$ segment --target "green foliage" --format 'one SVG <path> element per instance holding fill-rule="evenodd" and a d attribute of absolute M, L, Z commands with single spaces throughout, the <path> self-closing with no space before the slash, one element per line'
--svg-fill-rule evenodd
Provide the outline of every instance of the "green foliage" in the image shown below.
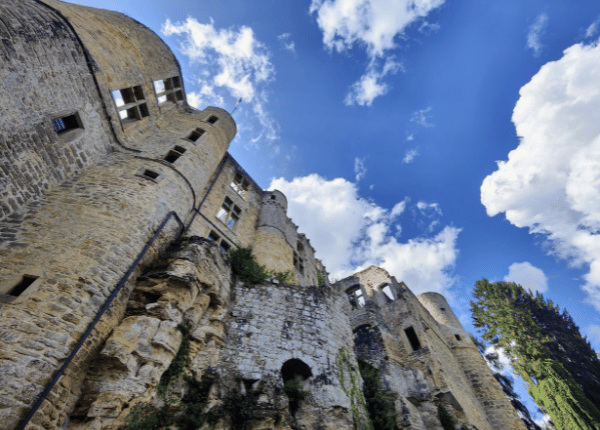
<path fill-rule="evenodd" d="M 363 392 L 366 402 L 367 408 L 374 430 L 393 430 L 397 429 L 395 405 L 392 397 L 389 392 L 382 387 L 379 369 L 364 360 L 358 359 L 359 368 L 363 381 Z"/>
<path fill-rule="evenodd" d="M 290 404 L 290 408 L 292 415 L 296 415 L 295 414 L 298 408 L 300 402 L 311 395 L 310 391 L 302 390 L 302 386 L 299 380 L 294 378 L 289 380 L 284 383 L 283 390 L 288 398 Z"/>
<path fill-rule="evenodd" d="M 238 245 L 228 251 L 234 277 L 239 280 L 247 284 L 252 285 L 261 284 L 266 278 L 274 278 L 281 282 L 286 282 L 292 278 L 293 272 L 289 270 L 284 272 L 279 272 L 267 270 L 265 266 L 258 263 L 255 258 L 252 251 L 252 246 L 244 247 Z"/>
<path fill-rule="evenodd" d="M 355 429 L 360 430 L 374 430 L 368 412 L 365 397 L 362 391 L 358 389 L 357 380 L 357 371 L 350 361 L 348 355 L 344 349 L 340 348 L 338 355 L 338 362 L 340 373 L 340 381 L 342 388 L 350 400 Z M 346 370 L 350 379 L 350 386 L 347 387 L 344 375 L 344 370 Z M 364 412 L 366 416 L 363 418 L 362 412 Z"/>
<path fill-rule="evenodd" d="M 156 388 L 156 391 L 159 396 L 164 399 L 168 390 L 170 384 L 178 379 L 183 372 L 185 367 L 190 363 L 189 350 L 189 336 L 190 328 L 188 323 L 185 322 L 178 325 L 177 328 L 182 334 L 182 340 L 176 355 L 172 361 L 169 367 L 162 375 L 159 383 Z"/>
<path fill-rule="evenodd" d="M 229 255 L 233 274 L 235 278 L 247 284 L 254 285 L 263 282 L 268 276 L 265 267 L 260 265 L 256 260 L 252 252 L 252 247 L 250 246 L 246 247 L 238 246 L 229 250 Z"/>
<path fill-rule="evenodd" d="M 439 404 L 437 408 L 438 412 L 438 417 L 442 426 L 444 430 L 456 430 L 456 423 L 453 416 L 449 412 L 443 405 Z"/>
<path fill-rule="evenodd" d="M 321 271 L 318 271 L 317 274 L 317 282 L 319 287 L 325 286 L 326 274 L 325 270 Z"/>
<path fill-rule="evenodd" d="M 220 419 L 224 419 L 228 420 L 231 430 L 249 430 L 251 426 L 253 414 L 259 397 L 263 392 L 262 390 L 248 390 L 245 396 L 239 389 L 235 388 L 228 392 L 226 397 L 221 405 L 213 409 L 206 414 L 207 418 L 207 423 L 213 427 L 217 424 Z"/>
<path fill-rule="evenodd" d="M 478 300 L 471 303 L 474 326 L 485 330 L 483 338 L 504 349 L 509 356 L 513 367 L 529 385 L 528 390 L 540 408 L 550 416 L 557 430 L 590 430 L 600 428 L 600 382 L 597 376 L 600 372 L 600 363 L 590 345 L 581 335 L 578 328 L 565 310 L 561 315 L 559 307 L 538 293 L 533 293 L 514 283 L 498 282 L 491 284 L 485 279 L 477 281 L 474 296 Z"/>
<path fill-rule="evenodd" d="M 211 379 L 203 378 L 199 382 L 195 377 L 185 376 L 184 379 L 186 381 L 188 388 L 187 392 L 181 400 L 180 404 L 183 411 L 178 420 L 180 430 L 196 430 L 202 427 L 207 421 L 207 414 L 203 411 L 208 401 L 208 397 L 212 383 Z"/>
<path fill-rule="evenodd" d="M 146 403 L 142 403 L 134 406 L 129 414 L 128 413 L 127 419 L 130 423 L 125 430 L 158 430 L 163 429 L 172 423 L 172 418 L 168 408 L 165 407 L 159 408 L 151 404 Z"/>
<path fill-rule="evenodd" d="M 284 283 L 290 281 L 293 275 L 293 272 L 289 270 L 288 271 L 282 272 L 270 271 L 266 271 L 268 277 L 276 279 L 280 282 Z"/>

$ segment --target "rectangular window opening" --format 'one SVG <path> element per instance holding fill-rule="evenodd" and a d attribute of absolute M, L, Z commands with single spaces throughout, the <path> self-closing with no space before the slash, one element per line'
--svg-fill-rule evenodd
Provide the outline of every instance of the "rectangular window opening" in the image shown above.
<path fill-rule="evenodd" d="M 73 114 L 65 117 L 59 118 L 52 120 L 52 124 L 54 129 L 57 133 L 57 134 L 61 134 L 74 129 L 81 128 L 80 122 L 77 114 Z"/>
<path fill-rule="evenodd" d="M 20 296 L 33 282 L 38 279 L 38 277 L 27 275 L 23 275 L 22 280 L 11 290 L 9 294 L 16 297 Z"/>
<path fill-rule="evenodd" d="M 121 90 L 120 91 L 122 99 L 124 102 L 124 104 L 134 103 L 135 102 L 135 98 L 133 90 L 130 88 L 126 88 Z"/>
<path fill-rule="evenodd" d="M 174 145 L 173 151 L 180 152 L 178 153 L 182 154 L 186 152 L 186 148 L 176 145 L 175 147 Z"/>
<path fill-rule="evenodd" d="M 183 92 L 182 91 L 178 91 L 175 93 L 177 101 L 182 101 L 184 99 L 183 94 Z"/>
<path fill-rule="evenodd" d="M 164 160 L 170 163 L 173 163 L 182 155 L 176 151 L 170 150 L 166 156 L 165 155 Z"/>
<path fill-rule="evenodd" d="M 218 234 L 213 231 L 210 231 L 208 238 L 213 241 L 219 241 L 220 238 Z"/>
<path fill-rule="evenodd" d="M 158 178 L 159 174 L 159 173 L 146 169 L 145 169 L 142 175 L 146 177 L 154 180 L 154 179 Z"/>
<path fill-rule="evenodd" d="M 172 78 L 173 86 L 175 88 L 181 87 L 180 79 L 179 76 L 176 76 Z"/>
<path fill-rule="evenodd" d="M 128 119 L 137 120 L 141 119 L 139 112 L 136 106 L 131 108 L 126 110 L 126 118 Z"/>
<path fill-rule="evenodd" d="M 416 333 L 413 327 L 408 327 L 408 328 L 404 330 L 414 352 L 420 349 L 421 349 L 421 345 Z"/>
<path fill-rule="evenodd" d="M 173 86 L 172 79 L 170 78 L 164 80 L 164 85 L 166 90 L 172 90 L 173 88 Z"/>
<path fill-rule="evenodd" d="M 455 333 L 455 337 L 457 341 L 461 341 L 462 339 L 462 337 L 460 335 L 456 334 Z"/>
<path fill-rule="evenodd" d="M 210 116 L 207 121 L 208 122 L 211 124 L 215 124 L 218 120 L 218 117 L 214 116 Z"/>
<path fill-rule="evenodd" d="M 228 251 L 231 247 L 230 245 L 223 240 L 222 240 L 220 245 L 221 247 L 224 251 Z"/>
<path fill-rule="evenodd" d="M 199 128 L 195 129 L 197 130 L 192 131 L 192 132 L 188 137 L 187 139 L 193 142 L 195 142 L 203 135 L 205 131 L 203 129 Z"/>
<path fill-rule="evenodd" d="M 164 82 L 165 81 L 159 80 L 153 82 L 155 91 L 157 95 L 158 94 L 162 93 L 165 91 L 165 87 Z"/>
<path fill-rule="evenodd" d="M 139 109 L 141 114 L 141 117 L 147 117 L 149 116 L 149 112 L 146 103 L 143 103 L 139 105 Z"/>
<path fill-rule="evenodd" d="M 135 99 L 138 101 L 145 100 L 145 98 L 141 85 L 139 85 L 132 88 L 135 96 Z"/>
<path fill-rule="evenodd" d="M 174 93 L 170 93 L 166 95 L 167 99 L 167 100 L 173 103 L 177 102 L 176 101 L 176 97 Z"/>

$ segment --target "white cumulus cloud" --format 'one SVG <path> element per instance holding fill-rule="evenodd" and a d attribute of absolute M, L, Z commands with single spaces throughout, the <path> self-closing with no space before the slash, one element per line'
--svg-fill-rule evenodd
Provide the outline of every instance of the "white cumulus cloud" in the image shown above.
<path fill-rule="evenodd" d="M 366 175 L 367 171 L 367 170 L 364 164 L 365 160 L 364 158 L 360 158 L 356 157 L 355 159 L 354 170 L 356 176 L 355 178 L 357 183 Z"/>
<path fill-rule="evenodd" d="M 383 267 L 400 280 L 404 280 L 415 294 L 428 291 L 446 291 L 454 281 L 451 275 L 458 253 L 456 242 L 460 229 L 448 225 L 435 236 L 430 238 L 418 237 L 402 243 L 391 233 L 410 200 L 405 199 L 397 203 L 390 211 L 360 197 L 356 184 L 341 178 L 329 180 L 315 174 L 287 181 L 283 178 L 275 179 L 270 183 L 270 189 L 278 189 L 286 195 L 288 200 L 288 214 L 299 227 L 311 240 L 318 258 L 322 259 L 333 278 L 341 278 L 374 264 Z"/>
<path fill-rule="evenodd" d="M 599 26 L 600 26 L 600 17 L 599 17 L 586 29 L 585 33 L 585 37 L 588 38 L 595 36 L 597 34 Z"/>
<path fill-rule="evenodd" d="M 548 279 L 542 270 L 532 265 L 528 262 L 523 262 L 521 263 L 514 263 L 509 266 L 509 273 L 504 277 L 504 281 L 509 282 L 513 282 L 519 284 L 526 289 L 531 289 L 534 293 L 536 290 L 541 293 L 548 291 Z"/>
<path fill-rule="evenodd" d="M 270 59 L 270 54 L 265 45 L 257 40 L 252 29 L 244 25 L 236 29 L 216 29 L 212 18 L 210 23 L 201 23 L 189 16 L 186 21 L 179 23 L 172 23 L 168 18 L 161 28 L 165 36 L 176 35 L 182 37 L 181 48 L 183 54 L 189 58 L 190 62 L 201 65 L 202 71 L 195 82 L 201 89 L 193 93 L 189 103 L 197 107 L 209 104 L 224 106 L 223 96 L 227 95 L 236 100 L 240 97 L 244 100 L 240 107 L 241 111 L 247 106 L 251 106 L 254 118 L 261 126 L 260 134 L 269 141 L 277 140 L 279 136 L 279 126 L 265 108 L 268 101 L 266 85 L 274 79 L 275 71 Z"/>
<path fill-rule="evenodd" d="M 346 98 L 345 103 L 350 104 L 354 103 L 370 106 L 375 98 L 386 93 L 389 87 L 380 81 L 385 75 L 395 73 L 402 68 L 400 64 L 392 60 L 396 67 L 390 67 L 387 61 L 377 61 L 388 57 L 387 52 L 397 48 L 396 39 L 404 35 L 406 28 L 425 17 L 433 10 L 441 6 L 445 0 L 312 0 L 309 10 L 310 14 L 316 14 L 317 23 L 323 33 L 323 42 L 327 49 L 342 52 L 348 50 L 357 45 L 365 49 L 369 60 L 369 65 L 365 74 L 361 79 L 351 86 L 350 94 Z"/>
<path fill-rule="evenodd" d="M 596 43 L 587 45 L 580 43 L 565 50 L 561 59 L 545 64 L 533 78 L 520 89 L 520 97 L 514 109 L 512 119 L 521 140 L 519 146 L 508 154 L 508 161 L 497 161 L 498 169 L 484 179 L 481 188 L 481 200 L 490 217 L 502 212 L 513 225 L 520 227 L 528 227 L 530 232 L 545 235 L 550 251 L 575 267 L 588 266 L 590 271 L 584 276 L 585 283 L 582 287 L 588 294 L 588 301 L 600 311 L 600 192 L 600 92 L 600 46 Z"/>
<path fill-rule="evenodd" d="M 544 34 L 546 30 L 548 23 L 548 17 L 544 12 L 538 16 L 533 24 L 529 28 L 527 36 L 527 47 L 533 49 L 535 57 L 539 56 L 543 48 L 543 46 L 540 40 Z"/>

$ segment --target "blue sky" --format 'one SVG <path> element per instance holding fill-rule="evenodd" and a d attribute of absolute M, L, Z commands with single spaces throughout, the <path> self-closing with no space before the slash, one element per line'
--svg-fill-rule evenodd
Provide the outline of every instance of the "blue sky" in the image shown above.
<path fill-rule="evenodd" d="M 432 290 L 445 293 L 467 329 L 474 331 L 470 323 L 469 300 L 475 281 L 482 278 L 516 281 L 528 288 L 537 289 L 569 312 L 596 349 L 600 351 L 600 207 L 600 46 L 600 5 L 597 1 L 365 0 L 260 1 L 228 0 L 192 2 L 177 0 L 82 0 L 74 2 L 121 11 L 150 27 L 168 43 L 180 61 L 189 102 L 201 108 L 209 104 L 232 110 L 238 97 L 244 98 L 234 115 L 240 131 L 229 150 L 263 188 L 278 188 L 289 196 L 289 214 L 310 239 L 334 279 L 371 264 L 382 265 L 417 293 Z"/>

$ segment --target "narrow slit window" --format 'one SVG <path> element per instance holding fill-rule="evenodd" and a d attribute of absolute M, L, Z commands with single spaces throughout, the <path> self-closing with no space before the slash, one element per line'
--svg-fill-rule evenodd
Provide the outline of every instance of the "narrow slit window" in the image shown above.
<path fill-rule="evenodd" d="M 193 142 L 196 142 L 205 132 L 206 131 L 200 128 L 196 128 L 187 138 L 189 140 Z"/>
<path fill-rule="evenodd" d="M 145 169 L 142 175 L 150 179 L 154 180 L 158 178 L 159 175 L 160 174 L 151 170 Z"/>
<path fill-rule="evenodd" d="M 408 327 L 408 328 L 404 330 L 414 352 L 420 349 L 421 349 L 421 345 L 416 333 L 413 327 Z"/>
<path fill-rule="evenodd" d="M 222 240 L 220 244 L 220 246 L 223 250 L 227 252 L 231 247 L 230 246 L 230 245 L 223 240 Z"/>
<path fill-rule="evenodd" d="M 456 334 L 455 333 L 455 337 L 457 341 L 461 341 L 462 339 L 462 337 L 460 335 Z"/>
<path fill-rule="evenodd" d="M 22 293 L 38 279 L 38 277 L 27 275 L 23 275 L 22 280 L 15 286 L 12 289 L 9 293 L 9 295 L 16 297 L 20 296 Z"/>
<path fill-rule="evenodd" d="M 82 128 L 77 114 L 73 114 L 68 116 L 63 117 L 52 120 L 52 124 L 54 129 L 57 134 L 62 134 L 71 130 Z"/>
<path fill-rule="evenodd" d="M 181 154 L 175 151 L 172 150 L 167 153 L 167 154 L 164 158 L 164 160 L 171 164 L 175 162 L 181 155 Z"/>
<path fill-rule="evenodd" d="M 207 121 L 208 122 L 211 124 L 215 124 L 218 120 L 218 117 L 217 117 L 213 115 L 214 116 L 210 116 Z"/>

